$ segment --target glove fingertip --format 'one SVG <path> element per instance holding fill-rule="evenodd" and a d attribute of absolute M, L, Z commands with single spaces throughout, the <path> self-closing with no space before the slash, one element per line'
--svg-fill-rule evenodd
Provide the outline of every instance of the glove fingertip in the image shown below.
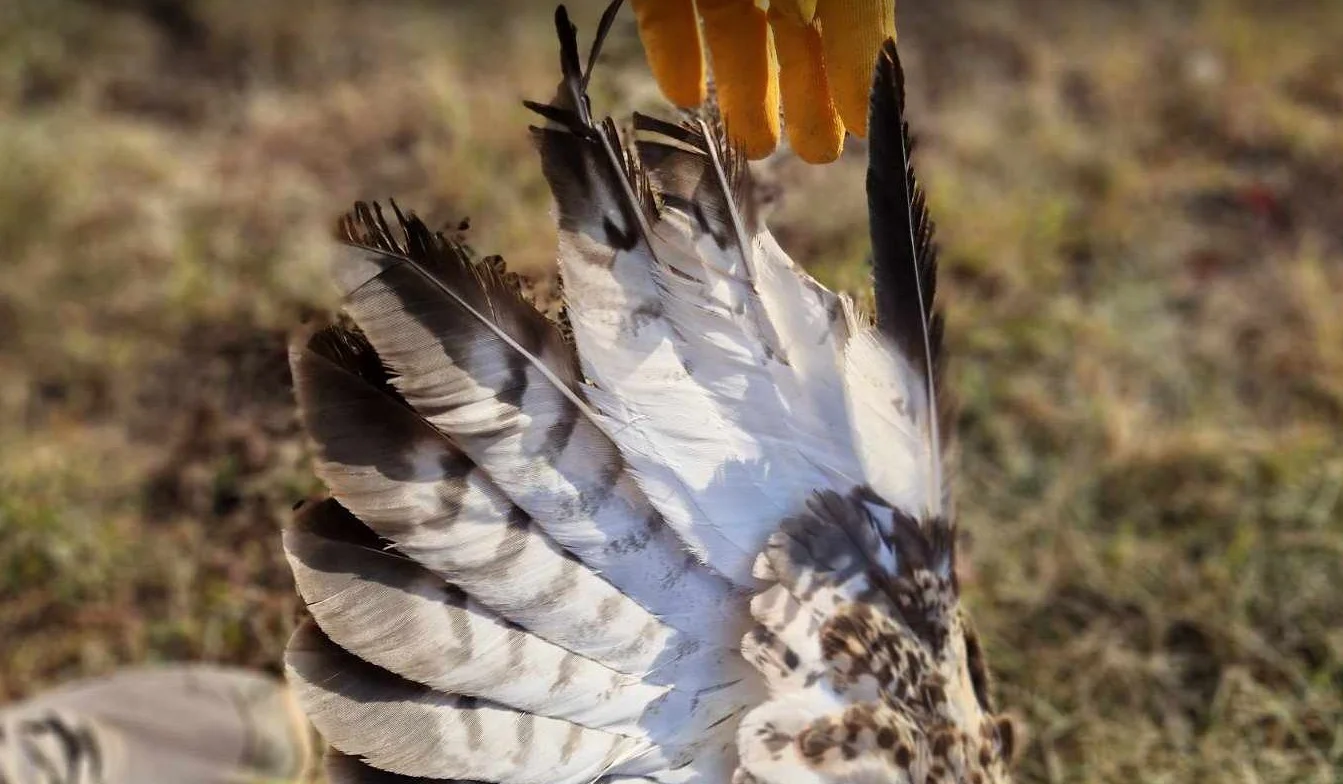
<path fill-rule="evenodd" d="M 894 20 L 895 0 L 818 0 L 817 16 L 821 24 L 826 64 L 836 108 L 848 131 L 858 138 L 866 137 L 869 93 L 878 54 L 883 43 L 889 38 L 895 38 Z"/>
<path fill-rule="evenodd" d="M 821 34 L 817 24 L 798 24 L 782 13 L 771 10 L 770 17 L 779 64 L 780 86 L 785 125 L 790 145 L 797 156 L 807 163 L 818 164 L 831 162 L 839 156 L 843 147 L 844 125 L 836 110 L 824 61 Z"/>
<path fill-rule="evenodd" d="M 702 104 L 707 96 L 705 62 L 694 0 L 632 0 L 639 33 L 654 78 L 664 96 L 675 105 L 688 108 Z"/>
<path fill-rule="evenodd" d="M 704 31 L 715 74 L 719 101 L 728 134 L 750 160 L 767 157 L 777 146 L 780 136 L 779 99 L 779 83 L 776 60 L 765 12 L 752 4 L 733 0 L 707 0 L 699 5 L 704 21 Z"/>

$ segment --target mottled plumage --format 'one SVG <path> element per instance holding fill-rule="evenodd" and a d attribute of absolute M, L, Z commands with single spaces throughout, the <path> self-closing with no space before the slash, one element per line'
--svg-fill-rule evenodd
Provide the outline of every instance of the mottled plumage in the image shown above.
<path fill-rule="evenodd" d="M 1013 734 L 991 709 L 981 651 L 961 613 L 954 569 L 955 532 L 943 461 L 951 427 L 940 398 L 941 339 L 935 307 L 931 225 L 910 165 L 902 79 L 893 43 L 882 54 L 872 93 L 869 193 L 878 310 L 874 324 L 804 273 L 772 239 L 754 203 L 746 164 L 710 123 L 673 124 L 636 116 L 632 140 L 593 117 L 574 31 L 562 8 L 557 15 L 563 77 L 554 102 L 530 105 L 546 122 L 532 131 L 555 200 L 565 328 L 537 313 L 497 269 L 412 217 L 361 204 L 345 221 L 333 266 L 350 323 L 319 329 L 294 344 L 292 362 L 302 417 L 332 498 L 307 504 L 285 535 L 285 548 L 312 619 L 296 633 L 286 661 L 300 701 L 332 748 L 327 767 L 336 782 L 460 780 L 517 784 L 640 780 L 675 782 L 1005 781 Z"/>

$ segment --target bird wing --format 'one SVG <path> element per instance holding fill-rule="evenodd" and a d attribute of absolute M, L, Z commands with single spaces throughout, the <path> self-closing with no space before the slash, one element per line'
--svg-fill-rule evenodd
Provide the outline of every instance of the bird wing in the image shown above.
<path fill-rule="evenodd" d="M 507 277 L 411 215 L 362 204 L 344 221 L 333 267 L 348 319 L 296 340 L 290 355 L 301 416 L 332 498 L 306 506 L 284 536 L 286 550 L 311 617 L 290 643 L 286 664 L 302 705 L 333 749 L 328 765 L 336 781 L 465 780 L 515 784 L 641 780 L 668 782 L 858 780 L 869 774 L 998 771 L 1008 742 L 990 713 L 978 649 L 960 614 L 941 442 L 948 429 L 937 404 L 940 333 L 933 306 L 930 228 L 908 161 L 902 83 L 893 45 L 885 51 L 873 92 L 871 203 L 879 316 L 872 324 L 794 265 L 770 235 L 755 206 L 744 159 L 709 121 L 674 124 L 636 116 L 630 140 L 593 115 L 585 86 L 617 4 L 605 14 L 586 71 L 566 11 L 557 11 L 562 77 L 554 101 L 528 104 L 545 122 L 531 130 L 556 204 L 564 325 L 537 314 Z"/>

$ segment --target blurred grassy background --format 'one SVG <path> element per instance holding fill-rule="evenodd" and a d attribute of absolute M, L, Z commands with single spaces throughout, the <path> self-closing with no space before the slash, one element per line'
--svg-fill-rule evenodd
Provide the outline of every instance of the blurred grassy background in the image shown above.
<path fill-rule="evenodd" d="M 1001 701 L 1024 715 L 1031 733 L 1020 776 L 1024 781 L 1335 782 L 1343 760 L 1343 314 L 1343 5 L 1339 2 L 901 0 L 899 24 L 924 177 L 940 227 L 953 382 L 963 403 L 960 497 L 968 597 L 998 673 Z M 0 701 L 65 680 L 144 660 L 207 659 L 274 669 L 296 607 L 276 532 L 291 503 L 314 489 L 292 413 L 283 341 L 305 312 L 332 304 L 319 270 L 328 227 L 353 198 L 395 198 L 438 224 L 474 217 L 473 244 L 543 279 L 555 239 L 519 99 L 549 97 L 556 73 L 549 3 L 352 2 L 183 0 L 12 0 L 0 5 L 0 643 Z M 761 168 L 781 243 L 828 282 L 859 293 L 866 285 L 862 144 L 854 144 L 840 165 L 815 170 L 781 156 Z M 597 78 L 598 107 L 620 114 L 657 103 L 627 13 Z M 582 1 L 575 18 L 590 33 L 600 8 Z"/>

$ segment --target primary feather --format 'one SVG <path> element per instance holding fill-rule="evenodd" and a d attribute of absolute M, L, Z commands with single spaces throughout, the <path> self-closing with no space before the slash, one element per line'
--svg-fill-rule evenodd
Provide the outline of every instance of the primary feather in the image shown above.
<path fill-rule="evenodd" d="M 332 498 L 307 505 L 285 535 L 285 549 L 311 616 L 289 645 L 288 670 L 306 711 L 333 748 L 327 763 L 333 781 L 669 782 L 1003 781 L 1013 736 L 989 705 L 982 657 L 959 607 L 943 446 L 951 431 L 940 402 L 940 325 L 935 309 L 931 226 L 909 159 L 902 79 L 893 44 L 884 50 L 873 87 L 869 195 L 878 313 L 872 325 L 802 271 L 774 241 L 755 206 L 745 161 L 710 123 L 673 124 L 638 116 L 629 142 L 591 114 L 583 68 L 574 29 L 559 9 L 562 80 L 552 104 L 529 104 L 546 122 L 532 131 L 555 203 L 566 330 L 537 313 L 498 270 L 410 216 L 361 204 L 344 222 L 334 268 L 350 322 L 319 329 L 294 345 L 292 360 L 302 418 Z M 597 45 L 611 24 L 614 5 L 603 18 Z"/>

